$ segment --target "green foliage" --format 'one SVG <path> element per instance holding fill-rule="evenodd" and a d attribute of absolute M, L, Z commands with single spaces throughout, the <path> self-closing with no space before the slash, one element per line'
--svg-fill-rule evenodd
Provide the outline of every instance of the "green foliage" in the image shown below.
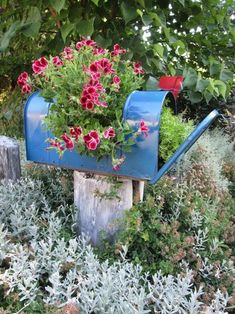
<path fill-rule="evenodd" d="M 4 93 L 0 94 L 0 134 L 6 135 L 11 137 L 15 137 L 22 138 L 23 136 L 23 102 L 22 97 L 19 91 L 19 90 L 10 91 L 8 88 Z"/>
<path fill-rule="evenodd" d="M 74 1 L 32 1 L 6 0 L 1 4 L 0 25 L 1 64 L 0 75 L 7 75 L 14 80 L 16 76 L 26 65 L 30 66 L 30 61 L 43 54 L 47 56 L 49 54 L 57 55 L 61 50 L 64 43 L 67 45 L 81 36 L 91 36 L 102 46 L 109 48 L 116 42 L 120 42 L 123 47 L 130 49 L 129 57 L 141 61 L 148 74 L 155 77 L 166 74 L 172 75 L 185 73 L 186 77 L 186 95 L 190 102 L 204 104 L 214 98 L 227 97 L 233 84 L 234 64 L 233 55 L 235 38 L 234 33 L 235 26 L 233 17 L 234 11 L 233 0 L 220 0 L 195 2 L 194 0 L 155 1 L 151 0 L 141 1 L 136 0 L 131 2 L 116 0 L 101 1 L 95 0 L 83 0 L 78 3 Z M 196 70 L 191 83 L 188 78 L 192 73 L 190 69 Z M 213 80 L 207 86 L 209 77 Z"/>
<path fill-rule="evenodd" d="M 164 105 L 161 116 L 160 129 L 160 150 L 159 148 L 160 158 L 166 161 L 177 149 L 187 137 L 194 128 L 192 121 L 185 122 L 178 116 L 174 115 L 172 110 Z"/>

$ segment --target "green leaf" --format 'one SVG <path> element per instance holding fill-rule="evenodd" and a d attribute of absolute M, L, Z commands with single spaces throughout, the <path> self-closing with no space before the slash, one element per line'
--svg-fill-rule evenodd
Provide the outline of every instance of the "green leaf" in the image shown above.
<path fill-rule="evenodd" d="M 153 22 L 155 26 L 160 27 L 158 26 L 162 26 L 162 22 L 160 17 L 155 13 L 154 12 L 150 12 L 149 15 Z"/>
<path fill-rule="evenodd" d="M 154 44 L 153 49 L 154 47 L 154 52 L 158 53 L 156 54 L 158 55 L 162 58 L 163 58 L 164 50 L 164 48 L 161 44 L 157 43 L 159 44 Z"/>
<path fill-rule="evenodd" d="M 217 61 L 213 59 L 214 60 L 210 60 L 210 66 L 209 71 L 211 76 L 219 74 L 221 70 L 221 64 Z"/>
<path fill-rule="evenodd" d="M 50 3 L 53 8 L 59 13 L 60 13 L 60 12 L 64 6 L 65 4 L 65 0 L 49 0 Z"/>
<path fill-rule="evenodd" d="M 197 73 L 194 69 L 190 68 L 186 70 L 183 76 L 185 77 L 183 84 L 183 87 L 186 87 L 190 89 L 191 88 L 195 87 L 197 82 L 197 77 L 198 77 Z"/>
<path fill-rule="evenodd" d="M 207 88 L 209 84 L 209 80 L 200 78 L 197 80 L 196 91 L 202 92 Z"/>
<path fill-rule="evenodd" d="M 98 6 L 99 0 L 90 0 L 97 6 Z"/>
<path fill-rule="evenodd" d="M 145 0 L 137 0 L 138 3 L 144 8 L 145 8 Z"/>
<path fill-rule="evenodd" d="M 25 22 L 22 27 L 22 32 L 25 36 L 30 37 L 35 37 L 38 35 L 41 25 L 41 15 L 39 9 L 35 6 L 34 6 L 30 8 L 28 12 L 28 16 Z"/>
<path fill-rule="evenodd" d="M 77 24 L 76 26 L 78 31 L 81 36 L 86 36 L 84 37 L 91 36 L 93 34 L 94 30 L 94 23 L 95 17 L 92 18 L 88 20 L 80 20 Z"/>
<path fill-rule="evenodd" d="M 232 36 L 233 38 L 234 43 L 235 41 L 235 29 L 234 27 L 231 31 Z"/>
<path fill-rule="evenodd" d="M 143 12 L 139 9 L 138 9 L 135 11 L 139 14 L 138 15 L 142 17 L 143 16 Z"/>
<path fill-rule="evenodd" d="M 130 6 L 128 2 L 122 2 L 121 7 L 121 11 L 126 24 L 137 17 L 138 15 L 137 11 L 136 13 L 136 8 L 135 8 L 131 6 Z"/>
<path fill-rule="evenodd" d="M 143 15 L 142 18 L 142 20 L 145 26 L 147 26 L 151 24 L 152 22 L 152 20 L 149 15 Z"/>
<path fill-rule="evenodd" d="M 173 44 L 173 46 L 176 50 L 176 53 L 180 55 L 183 55 L 185 52 L 185 47 L 184 43 L 180 40 L 176 40 Z"/>
<path fill-rule="evenodd" d="M 165 36 L 169 41 L 170 39 L 170 28 L 164 27 L 163 29 Z"/>
<path fill-rule="evenodd" d="M 112 43 L 112 39 L 110 38 L 105 38 L 100 35 L 97 35 L 95 38 L 96 43 L 97 41 L 98 46 L 105 48 L 108 48 Z"/>
<path fill-rule="evenodd" d="M 222 69 L 224 70 L 221 70 L 220 74 L 220 78 L 219 76 L 220 80 L 221 80 L 226 82 L 229 81 L 233 79 L 233 74 L 234 76 L 233 72 L 227 69 Z"/>
<path fill-rule="evenodd" d="M 175 74 L 176 76 L 176 71 L 174 67 L 170 64 L 168 65 L 168 69 L 170 73 L 170 75 L 174 76 Z"/>
<path fill-rule="evenodd" d="M 9 44 L 12 37 L 14 37 L 17 32 L 21 27 L 21 22 L 19 21 L 17 21 L 12 24 L 11 25 L 7 31 L 5 32 L 0 40 L 0 52 L 5 51 L 7 48 Z"/>
<path fill-rule="evenodd" d="M 226 98 L 226 94 L 227 88 L 226 84 L 222 81 L 218 80 L 216 80 L 215 79 L 214 84 L 218 89 L 220 95 L 222 95 L 224 99 Z"/>
<path fill-rule="evenodd" d="M 69 24 L 71 23 L 67 24 L 66 24 L 62 26 L 60 30 L 63 41 L 66 42 L 66 39 L 69 34 L 73 29 L 74 28 L 74 24 Z"/>
<path fill-rule="evenodd" d="M 191 92 L 188 92 L 189 99 L 192 103 L 196 103 L 200 102 L 203 98 L 202 94 L 199 92 L 189 91 Z"/>
<path fill-rule="evenodd" d="M 149 241 L 149 234 L 147 230 L 143 232 L 141 236 L 141 239 L 142 237 L 144 241 Z"/>
<path fill-rule="evenodd" d="M 157 79 L 151 76 L 150 75 L 146 83 L 146 90 L 157 90 L 158 83 L 159 83 Z"/>
<path fill-rule="evenodd" d="M 180 2 L 184 7 L 185 5 L 185 0 L 178 0 L 178 2 Z"/>
<path fill-rule="evenodd" d="M 206 100 L 206 101 L 208 105 L 209 101 L 213 98 L 213 96 L 209 91 L 205 90 L 203 94 L 203 95 Z"/>

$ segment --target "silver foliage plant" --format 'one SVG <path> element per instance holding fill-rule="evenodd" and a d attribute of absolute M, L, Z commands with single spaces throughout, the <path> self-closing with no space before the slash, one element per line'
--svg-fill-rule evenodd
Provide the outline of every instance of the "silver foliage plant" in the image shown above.
<path fill-rule="evenodd" d="M 212 178 L 216 185 L 220 190 L 227 190 L 229 183 L 228 179 L 223 175 L 223 167 L 226 162 L 235 162 L 234 145 L 235 143 L 228 134 L 224 133 L 223 130 L 217 128 L 211 131 L 206 131 L 198 140 L 187 153 L 183 156 L 181 158 L 174 168 L 178 173 L 185 173 L 191 169 L 192 161 L 197 161 L 202 162 L 206 166 L 207 174 Z"/>
<path fill-rule="evenodd" d="M 69 209 L 64 206 L 59 207 L 56 212 L 51 209 L 41 190 L 41 182 L 30 179 L 22 179 L 16 184 L 0 182 L 0 264 L 4 260 L 10 260 L 9 268 L 0 274 L 0 284 L 8 287 L 6 292 L 9 294 L 14 291 L 18 293 L 21 300 L 27 305 L 39 298 L 43 300 L 45 304 L 63 306 L 67 304 L 75 304 L 79 309 L 81 313 L 157 313 L 161 314 L 174 313 L 226 313 L 225 309 L 229 297 L 218 290 L 211 305 L 203 308 L 200 298 L 203 293 L 203 289 L 196 289 L 193 284 L 193 273 L 188 269 L 184 275 L 175 277 L 170 275 L 164 276 L 159 272 L 151 277 L 147 274 L 143 274 L 141 266 L 136 266 L 125 260 L 126 248 L 123 248 L 123 260 L 110 265 L 107 261 L 102 264 L 94 254 L 85 237 L 71 239 L 66 241 L 60 234 L 66 220 Z M 200 271 L 208 273 L 207 260 Z M 233 265 L 223 265 L 224 270 L 233 269 Z M 45 287 L 41 287 L 41 282 L 47 278 Z M 20 240 L 17 245 L 15 239 Z"/>

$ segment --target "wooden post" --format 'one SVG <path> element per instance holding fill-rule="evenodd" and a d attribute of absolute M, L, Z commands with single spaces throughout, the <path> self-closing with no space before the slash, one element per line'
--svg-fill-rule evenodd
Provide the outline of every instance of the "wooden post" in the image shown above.
<path fill-rule="evenodd" d="M 117 232 L 121 227 L 121 219 L 124 215 L 125 211 L 130 209 L 133 205 L 133 199 L 134 197 L 136 202 L 139 196 L 139 202 L 142 198 L 143 190 L 143 183 L 141 188 L 137 188 L 138 184 L 136 182 L 135 184 L 138 195 L 135 196 L 133 186 L 133 181 L 128 179 L 120 179 L 119 187 L 116 189 L 112 183 L 110 183 L 108 177 L 104 177 L 96 175 L 90 175 L 74 171 L 74 201 L 75 205 L 78 209 L 77 216 L 77 229 L 79 234 L 83 233 L 89 236 L 93 245 L 98 245 L 103 236 L 113 241 Z"/>
<path fill-rule="evenodd" d="M 15 181 L 20 178 L 21 173 L 20 162 L 19 146 L 16 140 L 13 139 L 5 136 L 0 136 L 0 179 L 6 179 Z"/>

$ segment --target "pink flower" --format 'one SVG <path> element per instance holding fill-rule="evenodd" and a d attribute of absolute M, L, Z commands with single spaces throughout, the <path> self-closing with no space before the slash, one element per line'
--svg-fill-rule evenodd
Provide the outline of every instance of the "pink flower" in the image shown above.
<path fill-rule="evenodd" d="M 82 133 L 82 128 L 80 127 L 72 127 L 74 128 L 70 128 L 70 135 L 76 139 L 77 141 L 79 137 Z"/>
<path fill-rule="evenodd" d="M 100 60 L 95 63 L 97 64 L 99 69 L 105 73 L 103 74 L 110 74 L 115 72 L 112 66 L 112 63 L 106 58 L 104 58 Z"/>
<path fill-rule="evenodd" d="M 73 150 L 74 146 L 74 144 L 71 138 L 65 133 L 60 137 L 64 140 L 66 148 L 70 150 L 71 151 Z"/>
<path fill-rule="evenodd" d="M 41 57 L 41 58 L 33 62 L 32 67 L 32 68 L 34 72 L 34 73 L 39 74 L 43 72 L 48 66 L 48 62 L 46 58 L 45 57 Z"/>
<path fill-rule="evenodd" d="M 88 39 L 84 39 L 85 45 L 86 46 L 92 46 L 92 47 L 96 46 L 96 42 L 94 40 Z"/>
<path fill-rule="evenodd" d="M 103 87 L 98 80 L 90 80 L 89 83 L 90 86 L 94 86 L 95 87 L 97 91 L 103 91 L 104 90 Z"/>
<path fill-rule="evenodd" d="M 26 94 L 31 92 L 32 90 L 32 89 L 30 85 L 26 83 L 26 84 L 22 86 L 21 90 L 22 94 Z"/>
<path fill-rule="evenodd" d="M 148 136 L 149 128 L 148 127 L 143 120 L 141 120 L 139 126 L 139 131 L 143 133 L 145 136 L 146 138 Z"/>
<path fill-rule="evenodd" d="M 88 134 L 83 137 L 84 142 L 86 146 L 89 150 L 96 150 L 97 147 L 100 142 L 100 140 L 99 135 L 97 131 L 91 130 Z"/>
<path fill-rule="evenodd" d="M 107 108 L 108 106 L 107 102 L 103 101 L 99 101 L 99 99 L 96 104 L 97 106 Z"/>
<path fill-rule="evenodd" d="M 125 157 L 124 156 L 118 159 L 114 159 L 112 160 L 113 170 L 117 171 L 120 170 L 120 167 L 125 160 Z"/>
<path fill-rule="evenodd" d="M 101 107 L 106 107 L 108 106 L 106 102 L 99 100 L 100 94 L 101 96 L 101 91 L 103 91 L 103 87 L 102 86 L 99 82 L 98 80 L 90 80 L 90 82 L 88 84 L 84 86 L 80 100 L 80 102 L 83 108 L 89 110 L 93 110 L 95 105 Z"/>
<path fill-rule="evenodd" d="M 55 147 L 56 148 L 60 151 L 63 151 L 64 149 L 64 148 L 61 144 L 57 139 L 50 139 L 49 137 L 48 141 L 51 147 Z"/>
<path fill-rule="evenodd" d="M 62 66 L 63 65 L 63 61 L 57 56 L 53 57 L 52 61 L 55 66 Z"/>
<path fill-rule="evenodd" d="M 141 63 L 134 63 L 134 72 L 137 74 L 144 74 L 145 72 L 140 64 Z"/>
<path fill-rule="evenodd" d="M 112 127 L 109 127 L 108 129 L 104 131 L 103 136 L 104 134 L 104 138 L 108 139 L 113 138 L 116 136 L 115 131 Z"/>
<path fill-rule="evenodd" d="M 81 47 L 86 46 L 94 47 L 96 46 L 96 42 L 94 40 L 90 39 L 83 38 L 83 40 L 79 42 L 77 42 L 75 46 L 77 50 L 80 50 Z"/>
<path fill-rule="evenodd" d="M 65 47 L 63 51 L 64 53 L 64 58 L 67 60 L 72 60 L 73 58 L 73 52 L 72 48 L 68 47 Z"/>
<path fill-rule="evenodd" d="M 99 55 L 104 54 L 108 51 L 105 49 L 101 48 L 97 47 L 99 48 L 94 48 L 93 50 L 93 54 L 95 55 Z"/>
<path fill-rule="evenodd" d="M 19 76 L 17 80 L 17 81 L 18 86 L 21 86 L 26 84 L 28 77 L 28 73 L 26 72 L 22 72 Z"/>
<path fill-rule="evenodd" d="M 120 170 L 120 165 L 118 164 L 113 166 L 113 170 L 117 171 Z"/>
<path fill-rule="evenodd" d="M 116 85 L 120 85 L 121 81 L 121 80 L 118 76 L 114 76 L 113 79 L 113 83 Z"/>
<path fill-rule="evenodd" d="M 126 53 L 126 49 L 120 49 L 120 46 L 117 44 L 115 44 L 113 48 L 114 49 L 111 53 L 112 58 L 114 56 L 116 56 Z"/>

